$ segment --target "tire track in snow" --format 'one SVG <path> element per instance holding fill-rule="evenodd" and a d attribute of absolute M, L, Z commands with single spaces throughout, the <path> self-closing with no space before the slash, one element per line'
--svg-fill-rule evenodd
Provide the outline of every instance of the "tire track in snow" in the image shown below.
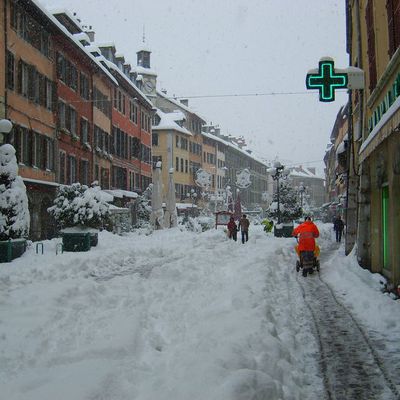
<path fill-rule="evenodd" d="M 348 308 L 338 300 L 332 288 L 322 279 L 320 274 L 304 278 L 298 274 L 297 280 L 302 291 L 305 302 L 312 316 L 321 353 L 321 368 L 323 375 L 327 398 L 331 400 L 356 400 L 364 398 L 382 400 L 400 399 L 400 394 L 396 386 L 391 379 L 383 363 L 371 342 L 365 330 L 356 320 Z"/>

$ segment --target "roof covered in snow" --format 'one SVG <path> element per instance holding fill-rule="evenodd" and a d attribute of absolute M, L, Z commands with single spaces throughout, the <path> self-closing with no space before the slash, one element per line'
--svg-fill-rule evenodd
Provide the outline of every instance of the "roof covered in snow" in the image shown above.
<path fill-rule="evenodd" d="M 180 126 L 177 122 L 182 121 L 186 119 L 185 115 L 180 111 L 176 111 L 169 113 L 165 113 L 157 108 L 156 114 L 160 117 L 160 121 L 158 125 L 153 125 L 152 128 L 153 131 L 162 130 L 173 130 L 187 135 L 192 136 L 191 132 L 185 128 Z"/>

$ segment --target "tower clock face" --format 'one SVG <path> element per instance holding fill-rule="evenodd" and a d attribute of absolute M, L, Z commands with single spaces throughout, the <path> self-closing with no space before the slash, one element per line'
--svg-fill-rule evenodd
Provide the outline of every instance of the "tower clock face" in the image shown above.
<path fill-rule="evenodd" d="M 145 92 L 149 93 L 153 91 L 154 87 L 154 86 L 153 82 L 149 80 L 145 80 L 144 83 L 144 88 Z"/>

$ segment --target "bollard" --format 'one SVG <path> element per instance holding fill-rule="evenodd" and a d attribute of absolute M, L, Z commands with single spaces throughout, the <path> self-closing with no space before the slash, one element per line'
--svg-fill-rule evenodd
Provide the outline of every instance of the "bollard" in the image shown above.
<path fill-rule="evenodd" d="M 12 260 L 12 248 L 11 239 L 9 239 L 7 245 L 7 262 L 13 261 Z"/>
<path fill-rule="evenodd" d="M 44 247 L 43 243 L 39 242 L 41 243 L 37 243 L 36 246 L 36 254 L 38 254 L 39 250 L 39 246 L 41 246 L 41 252 L 43 256 L 44 252 Z"/>
<path fill-rule="evenodd" d="M 64 251 L 64 248 L 62 243 L 58 243 L 56 246 L 56 254 L 57 256 L 60 248 L 61 253 L 65 252 Z"/>

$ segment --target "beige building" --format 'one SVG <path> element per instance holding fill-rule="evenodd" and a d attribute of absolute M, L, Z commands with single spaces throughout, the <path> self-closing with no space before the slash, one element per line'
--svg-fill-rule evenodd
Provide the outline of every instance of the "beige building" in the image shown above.
<path fill-rule="evenodd" d="M 357 246 L 358 250 L 358 259 L 361 265 L 383 274 L 396 286 L 400 283 L 400 207 L 400 125 L 400 22 L 398 1 L 373 0 L 347 0 L 348 14 L 348 46 L 351 64 L 365 70 L 365 91 L 353 91 L 351 106 L 353 112 L 352 129 L 349 136 L 353 151 L 355 168 L 353 175 L 359 181 Z"/>

